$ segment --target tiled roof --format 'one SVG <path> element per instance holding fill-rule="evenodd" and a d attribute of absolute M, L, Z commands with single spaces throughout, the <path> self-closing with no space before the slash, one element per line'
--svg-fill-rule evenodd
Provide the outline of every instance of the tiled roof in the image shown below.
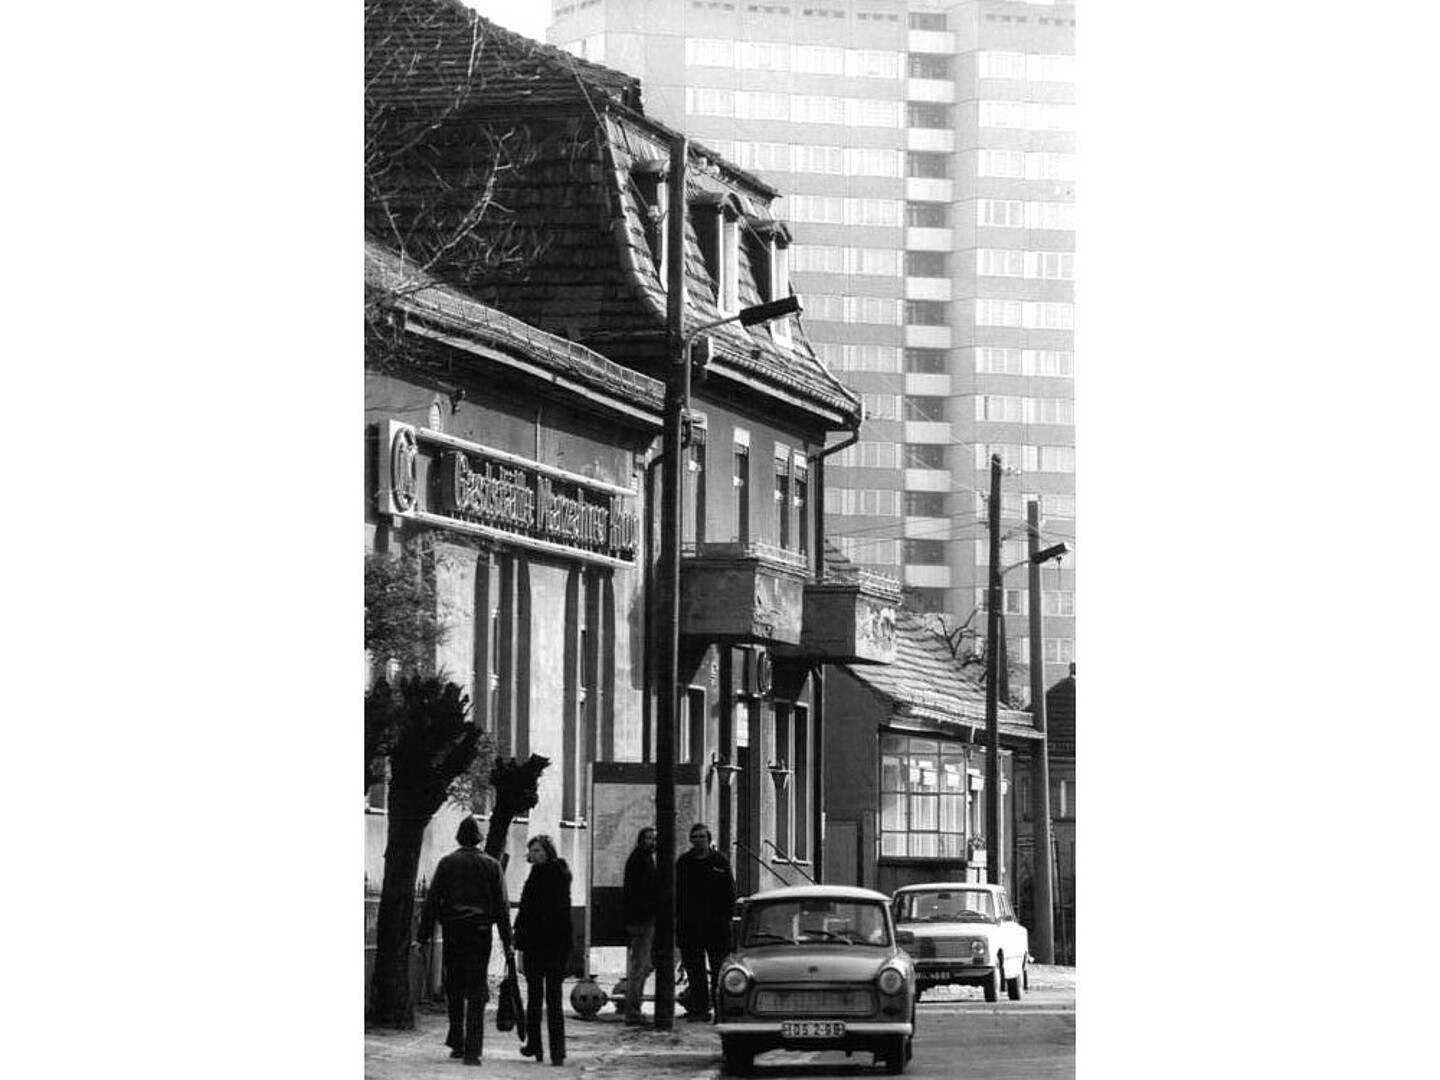
<path fill-rule="evenodd" d="M 646 211 L 635 167 L 668 162 L 671 132 L 641 112 L 638 81 L 496 27 L 477 16 L 461 35 L 436 46 L 447 60 L 419 65 L 421 90 L 413 95 L 407 80 L 372 84 L 366 108 L 384 95 L 383 108 L 435 109 L 441 99 L 433 84 L 459 78 L 461 104 L 449 110 L 427 147 L 423 165 L 404 170 L 403 189 L 419 193 L 398 211 L 430 219 L 444 200 L 451 212 L 464 212 L 455 189 L 476 186 L 474 163 L 461 160 L 489 134 L 513 133 L 511 167 L 497 176 L 493 205 L 476 230 L 497 243 L 519 241 L 526 258 L 506 268 L 439 260 L 436 272 L 491 305 L 536 326 L 589 345 L 620 363 L 659 377 L 666 371 L 666 294 L 645 234 Z M 860 419 L 860 401 L 820 363 L 801 328 L 792 322 L 791 343 L 774 339 L 766 326 L 746 330 L 735 323 L 713 330 L 712 377 L 748 385 L 814 413 L 831 429 L 855 427 Z M 775 189 L 692 143 L 686 188 L 691 199 L 726 191 L 739 199 L 750 217 L 764 223 Z M 696 326 L 721 317 L 693 221 L 686 228 L 687 322 Z M 453 34 L 454 0 L 373 0 L 383 5 L 434 5 Z M 747 259 L 741 258 L 740 306 L 761 302 Z M 372 208 L 366 221 L 373 235 L 388 237 L 391 222 Z M 441 197 L 424 191 L 425 176 L 444 174 L 451 187 Z"/>
<path fill-rule="evenodd" d="M 853 665 L 848 668 L 851 675 L 890 699 L 899 712 L 931 719 L 983 726 L 985 719 L 985 691 L 980 683 L 962 675 L 947 646 L 925 627 L 920 618 L 908 611 L 899 611 L 896 620 L 896 658 L 890 665 Z M 999 711 L 1000 730 L 1008 734 L 1035 737 L 1035 732 L 1028 713 L 1002 707 Z"/>
<path fill-rule="evenodd" d="M 367 241 L 365 248 L 365 278 L 367 289 L 387 294 L 382 302 L 405 311 L 408 319 L 519 355 L 529 363 L 582 384 L 614 395 L 659 416 L 663 408 L 664 390 L 662 382 L 627 368 L 582 345 L 535 328 L 511 316 L 480 303 L 424 273 L 378 243 Z"/>

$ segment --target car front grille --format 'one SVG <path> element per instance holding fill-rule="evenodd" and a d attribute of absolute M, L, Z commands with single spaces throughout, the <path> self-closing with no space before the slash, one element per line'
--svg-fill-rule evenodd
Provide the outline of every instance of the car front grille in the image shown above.
<path fill-rule="evenodd" d="M 981 939 L 971 938 L 959 938 L 955 939 L 935 939 L 933 955 L 937 958 L 952 959 L 962 958 L 967 959 L 972 956 L 972 943 Z"/>
<path fill-rule="evenodd" d="M 755 993 L 752 1009 L 758 1015 L 817 1016 L 866 1016 L 874 1013 L 875 1005 L 871 991 L 863 988 L 838 989 L 795 988 L 761 989 Z"/>

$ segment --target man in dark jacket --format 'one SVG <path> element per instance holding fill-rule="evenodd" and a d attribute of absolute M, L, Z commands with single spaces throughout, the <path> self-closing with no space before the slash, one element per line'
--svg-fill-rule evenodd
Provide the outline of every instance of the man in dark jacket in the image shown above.
<path fill-rule="evenodd" d="M 451 1057 L 462 1057 L 466 1065 L 479 1065 L 483 1048 L 484 1010 L 493 927 L 498 929 L 507 957 L 513 954 L 509 904 L 503 871 L 498 861 L 478 849 L 482 833 L 474 817 L 466 817 L 457 828 L 456 838 L 461 847 L 439 860 L 422 912 L 417 938 L 421 946 L 429 945 L 437 919 L 443 929 L 444 978 L 449 1014 L 449 1027 L 445 1042 L 451 1049 Z"/>
<path fill-rule="evenodd" d="M 640 829 L 636 843 L 625 865 L 622 899 L 622 917 L 627 937 L 627 960 L 624 1023 L 643 1024 L 642 1007 L 644 984 L 653 968 L 652 955 L 656 914 L 658 905 L 658 872 L 655 861 L 656 831 L 652 826 Z"/>
<path fill-rule="evenodd" d="M 689 984 L 689 993 L 685 1003 L 687 1020 L 708 1020 L 719 967 L 729 949 L 730 923 L 735 897 L 735 884 L 728 860 L 712 847 L 710 829 L 702 823 L 695 823 L 689 833 L 691 849 L 677 858 L 675 870 L 675 916 L 676 934 Z"/>

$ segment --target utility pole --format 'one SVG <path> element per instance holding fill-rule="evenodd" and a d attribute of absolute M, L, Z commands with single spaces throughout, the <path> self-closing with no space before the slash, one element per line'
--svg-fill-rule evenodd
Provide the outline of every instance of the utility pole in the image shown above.
<path fill-rule="evenodd" d="M 1037 963 L 1048 964 L 1054 963 L 1054 933 L 1051 864 L 1050 854 L 1052 845 L 1050 812 L 1047 721 L 1045 707 L 1041 577 L 1041 565 L 1039 543 L 1039 501 L 1030 500 L 1027 506 L 1030 673 L 1030 693 L 1033 722 L 1040 737 L 1035 758 L 1035 773 L 1032 787 L 1033 851 L 1033 930 L 1031 941 Z"/>
<path fill-rule="evenodd" d="M 686 137 L 677 135 L 671 142 L 668 187 L 667 254 L 667 344 L 668 364 L 662 443 L 661 515 L 656 636 L 659 644 L 655 782 L 655 815 L 658 906 L 652 954 L 655 970 L 655 1029 L 672 1030 L 674 1022 L 675 741 L 679 714 L 678 681 L 680 610 L 680 555 L 683 502 L 683 429 L 690 388 L 690 366 L 684 330 L 686 299 L 685 256 L 686 175 L 688 149 Z"/>
<path fill-rule="evenodd" d="M 1000 812 L 1001 782 L 999 746 L 998 698 L 1000 617 L 1002 582 L 1000 560 L 1001 460 L 998 454 L 992 454 L 990 460 L 990 493 L 988 507 L 989 549 L 989 574 L 987 594 L 987 618 L 985 691 L 987 741 L 986 796 L 986 823 L 987 883 L 1000 885 Z"/>

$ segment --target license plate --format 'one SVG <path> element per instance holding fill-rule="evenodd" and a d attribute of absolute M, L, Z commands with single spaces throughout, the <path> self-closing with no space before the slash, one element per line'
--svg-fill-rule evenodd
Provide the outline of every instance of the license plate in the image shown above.
<path fill-rule="evenodd" d="M 784 1021 L 782 1025 L 782 1037 L 788 1039 L 832 1038 L 843 1037 L 846 1028 L 843 1021 Z"/>

